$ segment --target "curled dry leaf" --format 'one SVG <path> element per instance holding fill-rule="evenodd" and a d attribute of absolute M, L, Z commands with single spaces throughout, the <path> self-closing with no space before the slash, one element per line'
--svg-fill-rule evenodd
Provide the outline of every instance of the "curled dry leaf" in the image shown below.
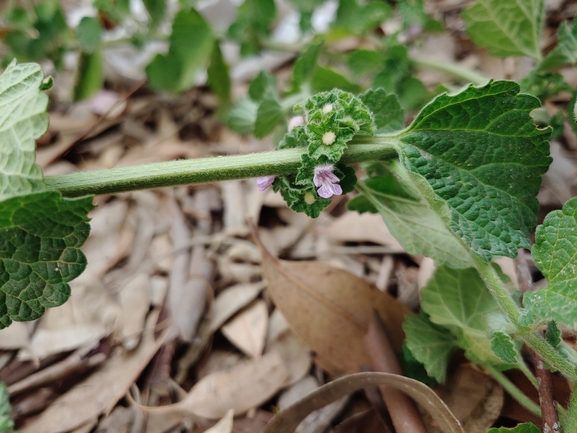
<path fill-rule="evenodd" d="M 257 358 L 261 356 L 265 344 L 265 340 L 268 327 L 268 312 L 265 300 L 257 300 L 222 327 L 221 331 L 226 338 L 244 353 L 253 358 Z"/>
<path fill-rule="evenodd" d="M 301 400 L 274 416 L 267 425 L 263 433 L 293 433 L 301 421 L 310 413 L 350 393 L 372 385 L 386 385 L 403 391 L 428 412 L 445 433 L 465 433 L 460 423 L 434 391 L 421 382 L 402 376 L 386 373 L 369 372 L 352 374 L 335 380 L 313 391 Z"/>
<path fill-rule="evenodd" d="M 387 332 L 396 351 L 400 351 L 404 336 L 401 326 L 405 315 L 411 312 L 391 296 L 382 292 L 366 281 L 346 271 L 333 268 L 322 263 L 301 261 L 297 262 L 284 261 L 271 256 L 255 236 L 263 254 L 262 269 L 268 283 L 267 285 L 276 306 L 283 314 L 291 327 L 302 340 L 321 357 L 345 372 L 356 372 L 362 367 L 372 364 L 362 341 L 375 309 L 384 323 Z"/>
<path fill-rule="evenodd" d="M 231 433 L 232 431 L 233 425 L 234 409 L 230 409 L 216 424 L 203 433 Z"/>
<path fill-rule="evenodd" d="M 278 352 L 282 358 L 285 365 L 290 373 L 289 377 L 285 385 L 292 385 L 304 377 L 310 371 L 311 361 L 310 350 L 292 330 L 287 329 L 273 340 L 267 343 L 265 349 L 265 353 L 274 352 Z"/>
<path fill-rule="evenodd" d="M 260 282 L 259 283 L 239 284 L 230 287 L 221 292 L 215 299 L 214 310 L 214 314 L 211 319 L 210 326 L 211 331 L 214 332 L 218 329 L 231 317 L 238 311 L 257 297 L 264 287 L 264 283 Z"/>
<path fill-rule="evenodd" d="M 252 408 L 257 407 L 272 397 L 284 384 L 289 374 L 280 356 L 276 353 L 269 353 L 258 359 L 240 363 L 228 370 L 213 373 L 198 381 L 184 399 L 177 403 L 171 405 L 156 407 L 149 407 L 141 406 L 133 401 L 131 403 L 146 412 L 148 418 L 147 433 L 160 433 L 179 423 L 183 418 L 199 418 L 218 419 L 224 416 L 230 409 L 234 409 L 234 414 L 241 414 Z"/>

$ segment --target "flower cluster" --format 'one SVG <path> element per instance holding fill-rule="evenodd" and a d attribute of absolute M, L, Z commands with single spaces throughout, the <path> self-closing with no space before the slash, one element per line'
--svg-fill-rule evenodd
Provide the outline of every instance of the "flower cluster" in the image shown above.
<path fill-rule="evenodd" d="M 272 186 L 273 190 L 279 191 L 291 209 L 305 213 L 312 217 L 317 217 L 324 208 L 330 204 L 330 198 L 352 191 L 356 182 L 355 171 L 339 162 L 348 143 L 356 133 L 374 134 L 374 120 L 372 114 L 360 99 L 349 93 L 338 90 L 329 91 L 312 96 L 302 107 L 294 107 L 297 114 L 289 120 L 286 134 L 276 148 L 307 148 L 307 152 L 303 153 L 301 166 L 296 174 L 276 176 L 265 176 L 257 178 L 257 186 L 260 192 Z"/>

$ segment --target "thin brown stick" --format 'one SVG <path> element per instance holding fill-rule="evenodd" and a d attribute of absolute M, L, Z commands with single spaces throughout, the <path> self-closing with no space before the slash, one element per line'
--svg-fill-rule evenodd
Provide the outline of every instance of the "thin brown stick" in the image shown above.
<path fill-rule="evenodd" d="M 538 353 L 531 351 L 532 356 L 535 364 L 535 373 L 538 383 L 539 402 L 542 414 L 543 424 L 543 431 L 556 433 L 561 431 L 557 410 L 555 406 L 553 387 L 551 372 L 546 368 L 542 358 Z M 521 292 L 524 293 L 534 290 L 531 277 L 526 259 L 526 254 L 524 250 L 520 250 L 516 262 L 516 266 Z"/>
<path fill-rule="evenodd" d="M 413 401 L 400 390 L 387 386 L 379 386 L 392 421 L 394 427 L 397 433 L 426 433 L 427 431 L 419 413 Z M 369 324 L 367 333 L 365 339 L 365 344 L 367 351 L 373 362 L 373 367 L 378 371 L 402 375 L 402 371 L 400 367 L 395 354 L 389 342 L 383 326 L 377 313 L 375 311 L 375 316 Z"/>

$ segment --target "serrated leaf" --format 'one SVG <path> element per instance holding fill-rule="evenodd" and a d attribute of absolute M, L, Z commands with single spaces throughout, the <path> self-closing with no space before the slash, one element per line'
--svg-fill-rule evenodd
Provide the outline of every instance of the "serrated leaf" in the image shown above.
<path fill-rule="evenodd" d="M 0 328 L 8 326 L 13 320 L 20 321 L 34 320 L 42 316 L 46 308 L 62 305 L 70 296 L 70 289 L 67 283 L 78 276 L 86 267 L 86 260 L 80 248 L 88 236 L 90 228 L 88 222 L 87 214 L 92 208 L 92 196 L 75 199 L 64 199 L 57 191 L 44 191 L 23 196 L 13 197 L 2 202 L 2 212 L 0 216 Z"/>
<path fill-rule="evenodd" d="M 562 22 L 558 29 L 558 41 L 556 46 L 539 64 L 536 69 L 538 71 L 547 71 L 558 68 L 567 64 L 573 64 L 577 62 L 577 40 L 572 30 L 568 26 L 567 22 Z"/>
<path fill-rule="evenodd" d="M 529 113 L 540 106 L 538 99 L 529 95 L 519 93 L 519 84 L 508 81 L 494 81 L 480 87 L 470 86 L 456 95 L 442 94 L 422 109 L 409 128 L 400 134 L 403 164 L 412 174 L 413 184 L 437 212 L 445 219 L 449 226 L 474 252 L 488 262 L 494 256 L 516 257 L 518 249 L 530 246 L 527 236 L 535 225 L 538 206 L 536 195 L 539 189 L 542 174 L 546 172 L 550 163 L 548 139 L 551 131 L 537 129 Z"/>
<path fill-rule="evenodd" d="M 454 268 L 464 268 L 472 266 L 470 256 L 464 247 L 446 227 L 441 218 L 424 203 L 411 196 L 414 192 L 407 193 L 407 187 L 390 174 L 383 174 L 358 183 L 357 187 L 368 201 L 381 215 L 391 233 L 399 242 L 408 253 L 417 255 L 422 254 L 433 259 L 440 265 L 445 264 Z M 349 204 L 349 209 L 361 211 L 365 210 L 367 206 L 357 206 L 354 201 Z"/>
<path fill-rule="evenodd" d="M 433 323 L 446 327 L 456 336 L 459 346 L 463 348 L 468 359 L 480 364 L 503 365 L 503 361 L 492 351 L 489 336 L 491 330 L 490 321 L 506 321 L 497 304 L 486 288 L 484 283 L 475 269 L 452 269 L 445 266 L 437 267 L 433 276 L 421 293 L 422 298 L 421 305 L 422 310 L 427 313 Z"/>
<path fill-rule="evenodd" d="M 513 341 L 509 335 L 501 331 L 497 331 L 493 333 L 493 337 L 491 340 L 491 348 L 496 355 L 502 360 L 506 363 L 513 364 L 518 363 L 518 351 Z"/>
<path fill-rule="evenodd" d="M 257 116 L 254 128 L 254 136 L 257 138 L 262 138 L 272 132 L 277 125 L 283 120 L 284 114 L 281 106 L 275 99 L 267 98 L 261 102 L 257 111 Z"/>
<path fill-rule="evenodd" d="M 540 59 L 540 44 L 544 13 L 544 0 L 477 0 L 475 4 L 464 10 L 462 15 L 467 25 L 467 32 L 477 45 L 488 48 L 490 54 L 501 57 L 514 56 L 529 56 L 535 59 Z"/>
<path fill-rule="evenodd" d="M 364 5 L 360 5 L 356 0 L 340 0 L 334 25 L 335 27 L 346 29 L 353 34 L 361 35 L 373 29 L 385 20 L 389 18 L 391 11 L 390 6 L 384 2 L 376 1 L 371 1 Z"/>
<path fill-rule="evenodd" d="M 46 112 L 48 101 L 47 96 L 39 91 L 43 78 L 43 73 L 39 65 L 31 63 L 18 64 L 13 60 L 0 77 L 0 202 L 15 195 L 24 194 L 44 188 L 41 169 L 34 164 L 36 143 L 35 139 L 41 136 L 46 130 L 48 126 L 48 116 Z"/>
<path fill-rule="evenodd" d="M 206 66 L 211 56 L 214 40 L 210 26 L 196 10 L 191 8 L 190 10 L 182 10 L 177 13 L 173 21 L 172 30 L 169 40 L 170 46 L 167 54 L 157 54 L 150 64 L 145 68 L 151 87 L 157 90 L 164 90 L 174 92 L 182 91 L 192 86 L 197 72 Z"/>
<path fill-rule="evenodd" d="M 553 211 L 547 215 L 542 225 L 537 227 L 534 246 L 532 252 L 536 264 L 548 281 L 548 286 L 533 292 L 527 292 L 524 297 L 524 306 L 537 315 L 548 320 L 554 320 L 572 327 L 577 327 L 577 198 L 574 198 L 565 203 L 562 210 Z"/>
<path fill-rule="evenodd" d="M 407 316 L 403 324 L 403 330 L 405 331 L 406 339 L 405 343 L 415 358 L 424 365 L 428 375 L 432 377 L 439 383 L 444 383 L 446 379 L 446 374 L 448 365 L 453 354 L 458 350 L 458 346 L 455 337 L 445 328 L 438 326 L 431 322 L 424 313 Z"/>
<path fill-rule="evenodd" d="M 98 50 L 101 41 L 102 27 L 97 19 L 92 17 L 83 17 L 78 26 L 77 31 L 77 38 L 82 50 L 87 53 L 92 53 Z"/>
<path fill-rule="evenodd" d="M 229 66 L 225 61 L 222 54 L 219 43 L 215 42 L 213 47 L 210 64 L 207 70 L 208 79 L 207 84 L 219 99 L 222 106 L 227 107 L 231 104 L 231 81 L 229 73 Z"/>
<path fill-rule="evenodd" d="M 0 139 L 2 155 L 0 169 L 2 192 L 0 196 L 0 328 L 6 327 L 14 320 L 32 320 L 41 316 L 46 308 L 60 305 L 68 298 L 70 290 L 67 283 L 81 273 L 85 265 L 85 257 L 79 249 L 88 235 L 89 229 L 87 214 L 92 207 L 90 197 L 75 199 L 64 199 L 57 191 L 46 191 L 39 167 L 34 164 L 35 139 L 44 133 L 48 125 L 46 112 L 47 97 L 39 92 L 44 77 L 38 64 L 18 64 L 12 62 L 0 79 Z"/>
<path fill-rule="evenodd" d="M 373 114 L 376 128 L 376 134 L 401 130 L 404 126 L 404 112 L 394 94 L 387 95 L 387 92 L 383 89 L 370 89 L 364 94 L 360 96 L 361 100 Z"/>
<path fill-rule="evenodd" d="M 74 88 L 74 98 L 76 101 L 86 99 L 92 96 L 102 88 L 104 80 L 104 75 L 102 61 L 102 56 L 100 50 L 92 53 L 83 52 L 80 57 L 76 77 L 76 82 Z"/>
<path fill-rule="evenodd" d="M 505 427 L 497 428 L 492 428 L 487 431 L 487 433 L 540 433 L 540 430 L 532 423 L 525 423 L 519 424 L 513 428 L 503 428 Z"/>
<path fill-rule="evenodd" d="M 361 90 L 360 86 L 351 82 L 341 74 L 331 69 L 320 66 L 317 66 L 312 77 L 311 85 L 313 93 L 317 93 L 325 91 L 330 91 L 334 89 L 338 89 L 355 94 L 359 93 Z"/>

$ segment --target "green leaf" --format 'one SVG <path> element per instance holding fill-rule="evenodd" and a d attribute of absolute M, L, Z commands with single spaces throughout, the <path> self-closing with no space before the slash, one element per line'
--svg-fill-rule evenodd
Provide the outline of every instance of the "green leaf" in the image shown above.
<path fill-rule="evenodd" d="M 316 44 L 310 44 L 307 48 L 295 62 L 293 69 L 293 76 L 291 86 L 290 94 L 299 92 L 303 84 L 311 80 L 316 69 L 319 56 L 322 50 L 324 44 L 324 40 Z"/>
<path fill-rule="evenodd" d="M 366 93 L 360 96 L 361 101 L 367 106 L 372 113 L 374 117 L 376 129 L 376 133 L 379 134 L 401 130 L 404 126 L 404 113 L 395 95 L 393 94 L 388 95 L 384 89 L 369 89 Z"/>
<path fill-rule="evenodd" d="M 567 91 L 572 93 L 573 89 L 564 81 L 564 77 L 558 73 L 539 73 L 534 70 L 532 70 L 529 75 L 522 79 L 520 83 L 522 92 L 529 93 L 539 98 L 543 102 L 550 97 L 556 95 L 561 91 Z"/>
<path fill-rule="evenodd" d="M 577 198 L 574 198 L 565 203 L 562 210 L 553 211 L 547 215 L 542 225 L 537 227 L 532 253 L 536 264 L 548 281 L 548 286 L 533 292 L 527 292 L 524 297 L 524 306 L 537 315 L 548 320 L 554 320 L 574 328 L 577 327 Z"/>
<path fill-rule="evenodd" d="M 515 344 L 509 335 L 505 333 L 500 331 L 493 332 L 493 337 L 491 341 L 491 348 L 496 355 L 502 360 L 506 363 L 510 364 L 514 364 L 518 362 L 518 351 Z"/>
<path fill-rule="evenodd" d="M 20 321 L 37 319 L 43 314 L 46 308 L 60 305 L 68 298 L 70 289 L 67 283 L 81 273 L 85 266 L 85 257 L 79 249 L 88 235 L 89 229 L 87 214 L 92 208 L 91 197 L 75 199 L 64 199 L 59 192 L 45 190 L 40 168 L 34 164 L 35 140 L 44 133 L 48 126 L 46 113 L 47 97 L 39 92 L 44 77 L 39 65 L 12 62 L 0 79 L 0 140 L 2 144 L 0 162 L 0 248 L 0 328 L 6 327 L 14 320 Z"/>
<path fill-rule="evenodd" d="M 490 54 L 501 57 L 514 56 L 528 56 L 538 60 L 541 58 L 540 49 L 540 44 L 544 13 L 544 0 L 511 0 L 507 1 L 495 0 L 477 0 L 475 4 L 464 10 L 462 15 L 467 25 L 467 31 L 469 35 L 477 45 L 488 48 Z"/>
<path fill-rule="evenodd" d="M 472 266 L 469 253 L 447 228 L 439 216 L 424 203 L 415 197 L 415 193 L 386 171 L 357 184 L 357 188 L 365 198 L 381 215 L 391 233 L 399 242 L 408 253 L 416 255 L 423 254 L 434 259 L 438 264 L 445 264 L 454 268 L 464 268 Z M 362 212 L 368 208 L 365 203 L 352 201 L 348 204 L 349 209 Z"/>
<path fill-rule="evenodd" d="M 407 316 L 403 324 L 403 329 L 406 335 L 406 339 L 405 343 L 415 358 L 424 365 L 428 375 L 432 377 L 439 383 L 445 383 L 447 368 L 452 356 L 458 349 L 455 337 L 445 328 L 438 326 L 431 322 L 423 312 Z"/>
<path fill-rule="evenodd" d="M 213 47 L 210 64 L 207 70 L 208 80 L 207 84 L 219 99 L 222 106 L 227 107 L 231 105 L 231 82 L 229 72 L 229 67 L 224 59 L 218 42 L 215 42 Z"/>
<path fill-rule="evenodd" d="M 0 221 L 0 327 L 7 327 L 13 320 L 20 321 L 34 320 L 42 316 L 47 308 L 62 305 L 70 296 L 70 289 L 67 283 L 78 276 L 86 267 L 86 260 L 80 248 L 88 236 L 90 228 L 88 222 L 87 214 L 92 208 L 92 196 L 75 199 L 64 199 L 57 191 L 45 191 L 3 200 Z"/>
<path fill-rule="evenodd" d="M 98 50 L 101 41 L 102 27 L 97 19 L 92 17 L 84 17 L 80 22 L 77 29 L 77 38 L 82 50 L 87 53 L 92 53 Z"/>
<path fill-rule="evenodd" d="M 575 64 L 577 61 L 577 40 L 574 33 L 577 28 L 574 24 L 574 30 L 570 29 L 567 22 L 562 22 L 558 29 L 558 41 L 556 46 L 539 64 L 536 69 L 538 71 L 547 71 L 555 69 L 568 64 Z"/>
<path fill-rule="evenodd" d="M 555 348 L 559 348 L 562 340 L 562 335 L 561 330 L 555 321 L 548 321 L 547 326 L 546 338 L 549 343 Z"/>
<path fill-rule="evenodd" d="M 459 346 L 465 350 L 465 354 L 468 359 L 479 364 L 486 364 L 503 365 L 503 361 L 493 353 L 488 335 L 492 332 L 491 322 L 506 322 L 506 319 L 485 286 L 477 271 L 473 268 L 463 269 L 452 269 L 445 266 L 437 267 L 433 276 L 421 293 L 422 298 L 421 305 L 422 310 L 427 313 L 433 323 L 446 327 L 456 336 Z"/>
<path fill-rule="evenodd" d="M 39 65 L 30 63 L 18 64 L 14 60 L 0 77 L 0 144 L 0 198 L 0 202 L 13 196 L 33 192 L 44 188 L 41 168 L 34 164 L 36 143 L 35 139 L 41 136 L 46 130 L 48 126 L 48 117 L 46 113 L 48 97 L 39 91 L 43 78 L 43 73 Z"/>
<path fill-rule="evenodd" d="M 166 8 L 166 0 L 143 0 L 144 5 L 151 19 L 151 27 L 157 27 L 163 18 L 165 14 Z"/>
<path fill-rule="evenodd" d="M 14 426 L 14 422 L 11 417 L 11 410 L 8 390 L 6 386 L 3 382 L 0 382 L 0 433 L 15 433 Z"/>
<path fill-rule="evenodd" d="M 340 0 L 334 25 L 335 27 L 345 29 L 353 34 L 362 35 L 373 29 L 390 17 L 391 13 L 390 6 L 384 2 L 376 1 L 371 1 L 362 7 L 356 0 Z"/>
<path fill-rule="evenodd" d="M 525 423 L 519 424 L 513 428 L 503 428 L 505 427 L 497 428 L 492 428 L 487 431 L 487 433 L 540 433 L 540 430 L 532 423 Z"/>
<path fill-rule="evenodd" d="M 284 113 L 282 107 L 275 99 L 270 98 L 266 98 L 260 104 L 257 112 L 257 116 L 254 127 L 254 136 L 257 138 L 262 138 L 272 132 L 277 125 L 284 119 Z"/>
<path fill-rule="evenodd" d="M 383 62 L 382 56 L 378 51 L 357 49 L 352 52 L 347 58 L 347 66 L 356 77 L 374 74 L 378 72 L 381 67 Z"/>
<path fill-rule="evenodd" d="M 236 105 L 232 108 L 228 114 L 227 122 L 227 126 L 233 130 L 241 134 L 245 134 L 252 133 L 257 116 L 257 112 L 260 105 L 249 98 L 241 98 Z"/>
<path fill-rule="evenodd" d="M 254 101 L 258 102 L 263 100 L 267 96 L 273 96 L 276 89 L 276 78 L 272 75 L 266 71 L 261 71 L 250 83 L 248 91 L 250 98 Z"/>
<path fill-rule="evenodd" d="M 311 83 L 312 89 L 314 93 L 317 93 L 325 91 L 330 91 L 336 88 L 348 92 L 355 94 L 359 93 L 362 89 L 358 85 L 350 82 L 346 77 L 331 69 L 320 66 L 317 66 L 314 72 Z"/>
<path fill-rule="evenodd" d="M 89 53 L 83 52 L 80 57 L 79 64 L 76 76 L 76 81 L 74 89 L 74 99 L 78 101 L 86 99 L 92 96 L 102 88 L 104 80 L 101 51 L 95 51 L 97 52 Z"/>
<path fill-rule="evenodd" d="M 459 93 L 453 95 L 441 94 L 424 107 L 410 126 L 400 134 L 402 163 L 411 174 L 411 179 L 415 187 L 456 234 L 479 256 L 488 262 L 494 256 L 516 257 L 518 249 L 531 246 L 527 237 L 535 224 L 538 205 L 536 195 L 539 189 L 542 175 L 546 172 L 551 161 L 548 141 L 550 129 L 537 129 L 529 113 L 540 106 L 538 99 L 532 96 L 519 93 L 519 84 L 508 81 L 495 81 L 481 87 L 470 86 Z"/>
<path fill-rule="evenodd" d="M 178 11 L 173 21 L 172 30 L 169 40 L 170 44 L 168 54 L 157 54 L 150 64 L 145 68 L 151 87 L 157 90 L 164 90 L 172 92 L 178 92 L 189 88 L 193 85 L 196 73 L 208 64 L 213 48 L 214 38 L 210 27 L 201 15 L 194 9 Z"/>

